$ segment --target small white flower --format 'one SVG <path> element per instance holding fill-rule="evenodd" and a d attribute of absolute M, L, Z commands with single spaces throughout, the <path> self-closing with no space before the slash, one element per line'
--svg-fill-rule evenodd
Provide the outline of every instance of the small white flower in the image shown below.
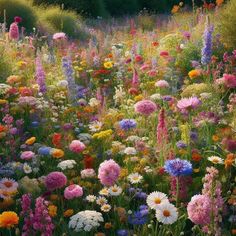
<path fill-rule="evenodd" d="M 135 148 L 133 147 L 127 147 L 126 149 L 125 147 L 124 153 L 127 155 L 136 155 L 137 152 Z"/>
<path fill-rule="evenodd" d="M 140 183 L 143 179 L 143 178 L 140 174 L 136 173 L 133 173 L 128 176 L 128 180 L 129 180 L 131 184 L 135 184 Z"/>
<path fill-rule="evenodd" d="M 96 132 L 101 130 L 103 124 L 101 124 L 103 123 L 98 121 L 94 121 L 90 123 L 89 126 L 89 130 L 92 132 Z"/>
<path fill-rule="evenodd" d="M 212 162 L 214 164 L 223 164 L 224 163 L 223 159 L 217 156 L 210 156 L 212 157 L 208 157 L 208 160 Z"/>
<path fill-rule="evenodd" d="M 108 204 L 103 204 L 101 207 L 101 211 L 105 212 L 109 212 L 111 210 L 111 206 Z"/>
<path fill-rule="evenodd" d="M 107 199 L 105 197 L 101 197 L 101 196 L 97 198 L 96 203 L 101 206 L 107 203 Z"/>
<path fill-rule="evenodd" d="M 32 172 L 32 168 L 26 163 L 24 163 L 23 168 L 24 173 L 28 174 Z"/>
<path fill-rule="evenodd" d="M 108 196 L 109 195 L 109 191 L 108 188 L 104 187 L 106 188 L 101 189 L 99 192 L 100 195 Z"/>
<path fill-rule="evenodd" d="M 122 192 L 122 188 L 116 185 L 112 186 L 108 189 L 110 195 L 113 196 L 119 196 Z"/>
<path fill-rule="evenodd" d="M 173 204 L 167 203 L 162 203 L 164 204 L 160 204 L 160 205 L 156 211 L 156 215 L 157 221 L 158 221 L 164 224 L 171 224 L 175 222 L 178 218 L 178 214 L 177 209 Z"/>
<path fill-rule="evenodd" d="M 96 200 L 96 196 L 94 195 L 88 195 L 86 198 L 87 201 L 90 202 L 94 202 Z"/>
<path fill-rule="evenodd" d="M 59 168 L 63 170 L 69 169 L 73 169 L 74 168 L 76 164 L 75 160 L 64 160 L 66 161 L 62 161 L 56 166 Z"/>
<path fill-rule="evenodd" d="M 161 192 L 155 191 L 151 193 L 147 196 L 147 200 L 146 201 L 148 206 L 152 209 L 158 209 L 159 206 L 163 203 L 169 203 L 169 201 L 166 194 Z"/>
<path fill-rule="evenodd" d="M 91 107 L 95 107 L 99 105 L 100 103 L 100 101 L 95 98 L 91 98 L 89 102 L 89 104 Z"/>

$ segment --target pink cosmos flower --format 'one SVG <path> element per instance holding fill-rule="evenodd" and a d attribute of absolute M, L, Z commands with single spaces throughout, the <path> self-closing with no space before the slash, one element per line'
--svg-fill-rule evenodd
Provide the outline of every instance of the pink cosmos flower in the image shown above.
<path fill-rule="evenodd" d="M 57 32 L 59 33 L 55 33 L 53 36 L 53 40 L 66 40 L 67 38 L 66 34 L 63 32 Z"/>
<path fill-rule="evenodd" d="M 35 155 L 35 153 L 31 151 L 24 151 L 23 153 L 22 151 L 20 158 L 24 160 L 31 160 Z"/>
<path fill-rule="evenodd" d="M 184 111 L 198 107 L 201 103 L 201 101 L 196 97 L 191 97 L 189 98 L 184 98 L 178 101 L 177 106 L 180 110 L 184 110 Z"/>
<path fill-rule="evenodd" d="M 64 193 L 64 197 L 68 200 L 73 199 L 79 197 L 81 197 L 83 195 L 83 191 L 82 187 L 78 186 L 80 185 L 73 184 L 71 185 L 66 188 L 65 187 Z"/>
<path fill-rule="evenodd" d="M 45 179 L 45 184 L 47 189 L 51 191 L 58 189 L 59 189 L 65 186 L 67 182 L 67 177 L 61 172 L 52 172 L 48 174 Z"/>
<path fill-rule="evenodd" d="M 160 80 L 156 82 L 155 85 L 157 87 L 161 88 L 165 88 L 169 87 L 169 83 L 167 81 L 163 80 Z"/>
<path fill-rule="evenodd" d="M 155 103 L 149 100 L 144 100 L 137 102 L 134 106 L 135 112 L 139 113 L 146 116 L 150 116 L 149 115 L 157 110 L 157 107 Z"/>
<path fill-rule="evenodd" d="M 69 146 L 69 149 L 73 152 L 78 153 L 82 152 L 85 148 L 86 146 L 81 141 L 77 140 L 73 140 Z"/>
<path fill-rule="evenodd" d="M 99 178 L 101 183 L 106 186 L 110 186 L 114 185 L 115 181 L 118 179 L 120 172 L 120 167 L 114 160 L 110 159 L 111 160 L 107 160 L 101 163 L 98 170 L 98 178 Z"/>
<path fill-rule="evenodd" d="M 192 197 L 190 202 L 188 204 L 187 208 L 188 216 L 191 221 L 196 224 L 202 225 L 206 225 L 210 223 L 210 217 L 211 205 L 209 197 L 205 195 L 196 195 Z"/>

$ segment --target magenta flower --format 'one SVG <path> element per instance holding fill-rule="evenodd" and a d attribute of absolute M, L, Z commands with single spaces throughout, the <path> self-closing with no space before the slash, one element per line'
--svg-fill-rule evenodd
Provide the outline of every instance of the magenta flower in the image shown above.
<path fill-rule="evenodd" d="M 202 225 L 206 225 L 210 223 L 210 216 L 211 206 L 211 202 L 209 197 L 205 195 L 194 195 L 191 199 L 191 200 L 188 204 L 187 208 L 188 216 L 191 221 L 196 224 Z"/>
<path fill-rule="evenodd" d="M 201 104 L 201 101 L 196 97 L 191 97 L 189 98 L 184 98 L 178 101 L 177 106 L 179 109 L 184 111 L 196 108 L 197 107 Z"/>
<path fill-rule="evenodd" d="M 31 160 L 35 155 L 35 153 L 31 151 L 24 151 L 23 153 L 22 151 L 20 158 L 24 160 Z"/>
<path fill-rule="evenodd" d="M 236 76 L 231 74 L 223 74 L 223 79 L 224 83 L 227 88 L 235 88 L 236 86 Z"/>
<path fill-rule="evenodd" d="M 144 100 L 137 102 L 134 106 L 135 112 L 139 113 L 146 116 L 150 116 L 149 115 L 157 110 L 157 107 L 155 103 L 149 100 Z"/>
<path fill-rule="evenodd" d="M 81 197 L 83 195 L 83 191 L 82 187 L 78 186 L 80 185 L 73 184 L 69 186 L 64 190 L 64 197 L 69 200 L 74 198 Z"/>
<path fill-rule="evenodd" d="M 82 152 L 85 148 L 86 146 L 81 141 L 77 140 L 73 140 L 69 146 L 69 149 L 73 152 L 78 153 Z"/>
<path fill-rule="evenodd" d="M 66 34 L 63 32 L 57 32 L 59 33 L 55 33 L 53 36 L 53 40 L 66 40 L 67 38 Z"/>
<path fill-rule="evenodd" d="M 58 189 L 59 189 L 65 186 L 67 181 L 67 177 L 61 172 L 52 172 L 46 176 L 45 183 L 47 189 L 51 191 Z"/>
<path fill-rule="evenodd" d="M 17 22 L 14 22 L 10 25 L 9 34 L 10 39 L 15 40 L 17 40 L 15 41 L 19 40 L 19 28 Z"/>
<path fill-rule="evenodd" d="M 103 185 L 110 186 L 114 185 L 115 181 L 118 179 L 120 172 L 120 166 L 113 160 L 107 160 L 103 162 L 102 162 L 99 167 L 98 172 L 98 177 Z"/>

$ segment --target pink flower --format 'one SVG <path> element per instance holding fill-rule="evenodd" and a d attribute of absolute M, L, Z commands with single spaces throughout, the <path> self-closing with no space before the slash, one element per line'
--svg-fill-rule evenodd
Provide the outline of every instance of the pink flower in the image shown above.
<path fill-rule="evenodd" d="M 10 39 L 15 40 L 19 40 L 19 28 L 17 23 L 15 22 L 14 22 L 10 25 L 9 34 Z"/>
<path fill-rule="evenodd" d="M 201 101 L 196 97 L 191 97 L 189 98 L 184 98 L 178 101 L 177 106 L 179 109 L 184 110 L 192 109 L 198 107 L 201 103 Z"/>
<path fill-rule="evenodd" d="M 206 225 L 210 223 L 210 218 L 211 206 L 210 199 L 208 196 L 204 195 L 196 195 L 192 197 L 190 202 L 188 204 L 187 208 L 188 216 L 191 221 L 196 224 L 202 225 Z"/>
<path fill-rule="evenodd" d="M 167 81 L 163 80 L 160 80 L 156 82 L 155 85 L 157 87 L 161 88 L 165 88 L 169 87 L 169 83 Z"/>
<path fill-rule="evenodd" d="M 110 186 L 114 185 L 115 181 L 118 179 L 120 172 L 120 167 L 114 160 L 110 159 L 111 160 L 107 160 L 101 163 L 98 170 L 98 177 L 103 185 Z"/>
<path fill-rule="evenodd" d="M 224 84 L 225 84 L 227 88 L 235 88 L 236 86 L 236 76 L 231 74 L 223 74 L 223 78 Z"/>
<path fill-rule="evenodd" d="M 88 169 L 81 170 L 80 175 L 81 173 L 81 178 L 92 178 L 96 176 L 96 171 L 95 173 L 94 169 L 90 168 L 86 168 Z"/>
<path fill-rule="evenodd" d="M 82 187 L 78 186 L 80 185 L 73 184 L 69 186 L 64 190 L 64 197 L 69 200 L 69 199 L 78 198 L 76 197 L 81 197 L 83 195 L 83 191 Z"/>
<path fill-rule="evenodd" d="M 78 153 L 82 152 L 85 148 L 86 146 L 81 141 L 77 140 L 73 140 L 69 146 L 69 149 L 73 152 Z"/>
<path fill-rule="evenodd" d="M 157 110 L 157 107 L 155 103 L 149 100 L 144 100 L 137 102 L 134 106 L 135 112 L 139 113 L 143 115 L 149 116 L 149 115 Z"/>
<path fill-rule="evenodd" d="M 53 40 L 66 40 L 67 38 L 66 34 L 63 32 L 57 32 L 59 33 L 55 33 L 53 36 Z"/>
<path fill-rule="evenodd" d="M 54 189 L 59 189 L 65 186 L 67 182 L 67 177 L 61 172 L 52 172 L 46 176 L 45 183 L 47 189 L 51 191 L 56 190 Z"/>
<path fill-rule="evenodd" d="M 22 22 L 22 18 L 18 16 L 15 16 L 14 19 L 15 22 L 18 23 Z"/>
<path fill-rule="evenodd" d="M 160 56 L 164 57 L 168 57 L 169 55 L 170 54 L 166 51 L 161 51 L 160 54 Z"/>
<path fill-rule="evenodd" d="M 26 151 L 22 152 L 22 153 L 20 157 L 21 159 L 26 160 L 31 160 L 35 155 L 35 153 L 31 151 Z"/>

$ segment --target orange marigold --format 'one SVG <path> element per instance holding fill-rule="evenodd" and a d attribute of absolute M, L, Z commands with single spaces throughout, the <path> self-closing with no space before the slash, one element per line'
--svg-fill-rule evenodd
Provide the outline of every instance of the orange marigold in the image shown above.
<path fill-rule="evenodd" d="M 0 228 L 9 228 L 13 227 L 18 224 L 19 220 L 19 218 L 17 214 L 15 212 L 11 211 L 6 211 L 1 214 L 0 215 Z"/>

